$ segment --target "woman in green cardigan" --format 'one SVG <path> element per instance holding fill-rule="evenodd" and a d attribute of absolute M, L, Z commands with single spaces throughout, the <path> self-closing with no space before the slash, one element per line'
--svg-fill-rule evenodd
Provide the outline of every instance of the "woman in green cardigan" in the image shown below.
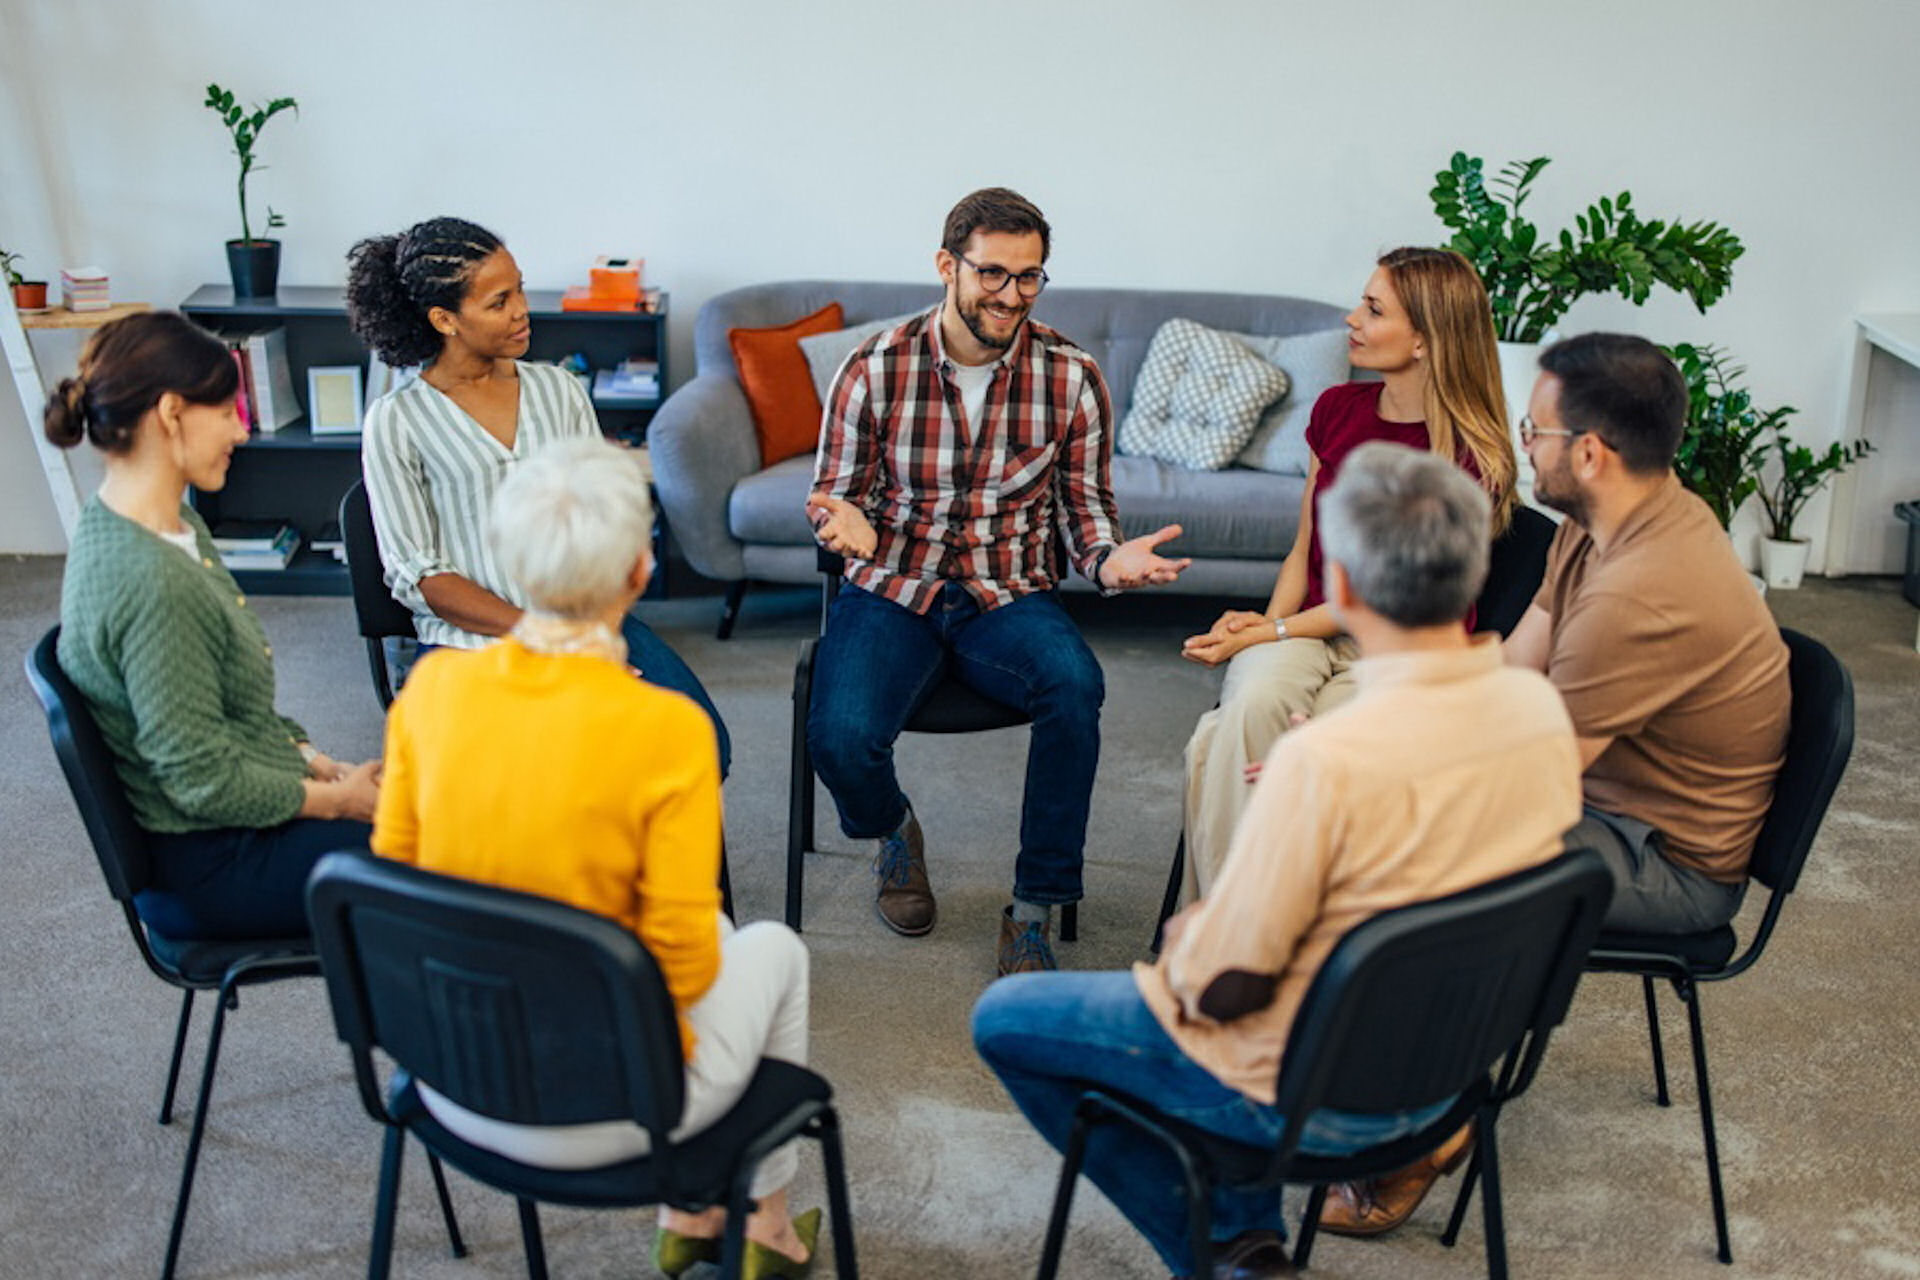
<path fill-rule="evenodd" d="M 366 847 L 377 794 L 378 763 L 342 764 L 315 750 L 298 724 L 275 713 L 271 649 L 260 623 L 216 553 L 203 520 L 183 502 L 188 485 L 211 492 L 224 486 L 232 451 L 248 434 L 236 414 L 237 368 L 223 344 L 175 312 L 135 314 L 101 327 L 82 352 L 78 376 L 62 380 L 46 405 L 43 427 L 50 442 L 70 448 L 86 437 L 103 454 L 106 479 L 82 512 L 71 541 L 63 585 L 58 660 L 85 697 L 113 754 L 135 816 L 150 838 L 155 883 L 135 900 L 148 927 L 171 938 L 299 936 L 308 932 L 302 893 L 311 865 L 327 850 Z"/>

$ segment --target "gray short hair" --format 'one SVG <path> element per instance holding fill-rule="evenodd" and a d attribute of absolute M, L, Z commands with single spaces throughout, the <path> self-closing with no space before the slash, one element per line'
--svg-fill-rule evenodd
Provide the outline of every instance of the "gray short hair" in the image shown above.
<path fill-rule="evenodd" d="M 1363 445 L 1346 457 L 1334 486 L 1320 499 L 1318 517 L 1323 557 L 1341 564 L 1355 593 L 1368 608 L 1403 627 L 1435 626 L 1463 619 L 1480 592 L 1488 570 L 1491 504 L 1483 490 L 1457 466 L 1431 453 L 1377 440 Z"/>
<path fill-rule="evenodd" d="M 625 594 L 633 566 L 651 542 L 653 515 L 645 470 L 636 452 L 598 438 L 557 442 L 517 466 L 496 493 L 489 521 L 489 539 L 504 572 L 536 610 L 582 620 L 600 614 Z"/>

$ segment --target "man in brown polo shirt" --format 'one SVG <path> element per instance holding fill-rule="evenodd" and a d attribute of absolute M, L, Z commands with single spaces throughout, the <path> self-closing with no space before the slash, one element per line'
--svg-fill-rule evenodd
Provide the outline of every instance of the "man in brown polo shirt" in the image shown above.
<path fill-rule="evenodd" d="M 1582 767 L 1585 814 L 1570 839 L 1600 851 L 1617 884 L 1606 922 L 1611 929 L 1659 933 L 1709 930 L 1730 921 L 1744 895 L 1748 860 L 1783 758 L 1789 707 L 1787 653 L 1776 626 L 1708 506 L 1680 484 L 1671 466 L 1683 428 L 1688 396 L 1681 374 L 1656 346 L 1635 336 L 1588 333 L 1546 350 L 1520 435 L 1536 471 L 1535 497 L 1567 515 L 1552 546 L 1543 587 L 1504 647 L 1507 664 L 1545 672 L 1564 700 L 1576 732 Z M 1458 1150 L 1453 1142 L 1431 1157 L 1388 1177 L 1335 1188 L 1326 1201 L 1320 1226 L 1343 1235 L 1375 1235 L 1395 1228 L 1408 1217 Z"/>

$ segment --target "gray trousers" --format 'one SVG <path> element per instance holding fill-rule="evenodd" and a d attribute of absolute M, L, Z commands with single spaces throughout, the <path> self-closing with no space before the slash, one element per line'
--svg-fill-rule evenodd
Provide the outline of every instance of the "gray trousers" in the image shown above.
<path fill-rule="evenodd" d="M 1582 821 L 1565 837 L 1569 848 L 1584 845 L 1599 852 L 1612 874 L 1616 890 L 1603 925 L 1606 929 L 1650 933 L 1689 933 L 1709 931 L 1729 922 L 1738 911 L 1747 883 L 1725 884 L 1671 861 L 1661 850 L 1662 834 L 1644 822 L 1587 806 Z"/>

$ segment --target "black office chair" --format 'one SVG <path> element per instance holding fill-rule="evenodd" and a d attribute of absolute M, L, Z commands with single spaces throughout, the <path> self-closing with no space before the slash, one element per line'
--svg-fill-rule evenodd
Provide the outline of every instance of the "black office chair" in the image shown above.
<path fill-rule="evenodd" d="M 183 994 L 158 1122 L 169 1125 L 196 991 L 218 992 L 161 1275 L 166 1280 L 175 1270 L 206 1122 L 227 1010 L 238 1007 L 239 987 L 320 973 L 318 961 L 307 938 L 263 938 L 216 942 L 172 939 L 145 926 L 134 908 L 134 897 L 153 883 L 148 843 L 129 806 L 111 754 L 81 693 L 58 665 L 56 651 L 60 628 L 54 627 L 33 648 L 26 659 L 26 673 L 47 718 L 53 746 L 110 891 L 120 905 L 136 947 L 151 973 Z"/>
<path fill-rule="evenodd" d="M 1506 532 L 1491 545 L 1487 578 L 1475 605 L 1475 631 L 1496 631 L 1504 640 L 1518 624 L 1542 583 L 1549 551 L 1558 526 L 1540 511 L 1520 506 Z M 1160 950 L 1162 929 L 1176 908 L 1184 874 L 1186 855 L 1183 830 L 1178 839 L 1160 911 L 1149 947 L 1155 954 Z"/>
<path fill-rule="evenodd" d="M 1288 1121 L 1276 1147 L 1235 1143 L 1168 1117 L 1148 1101 L 1090 1087 L 1076 1106 L 1040 1265 L 1042 1280 L 1057 1274 L 1073 1192 L 1091 1127 L 1109 1123 L 1129 1124 L 1171 1151 L 1183 1167 L 1196 1275 L 1212 1272 L 1210 1189 L 1216 1185 L 1272 1189 L 1277 1202 L 1284 1182 L 1313 1184 L 1293 1262 L 1307 1266 L 1328 1184 L 1391 1173 L 1429 1152 L 1470 1121 L 1476 1125 L 1476 1151 L 1443 1239 L 1450 1246 L 1457 1237 L 1477 1173 L 1484 1177 L 1483 1206 L 1490 1277 L 1507 1275 L 1496 1137 L 1502 1107 L 1528 1089 L 1554 1028 L 1563 1020 L 1613 888 L 1600 856 L 1583 848 L 1536 867 L 1448 897 L 1387 911 L 1362 922 L 1339 941 L 1315 977 L 1292 1024 L 1277 1083 L 1276 1106 Z M 1319 1107 L 1378 1114 L 1430 1105 L 1460 1095 L 1439 1119 L 1407 1137 L 1338 1158 L 1298 1152 L 1305 1120 Z"/>
<path fill-rule="evenodd" d="M 815 775 L 807 739 L 807 724 L 818 639 L 805 640 L 795 667 L 791 748 L 785 921 L 791 929 L 801 930 L 805 854 L 817 852 L 815 832 Z M 934 686 L 908 720 L 904 731 L 931 734 L 973 733 L 1028 724 L 1032 721 L 1025 712 L 980 694 L 950 674 Z M 839 555 L 816 547 L 818 566 L 822 574 L 821 632 L 824 636 L 831 604 L 841 582 L 844 563 Z M 1068 943 L 1077 940 L 1077 902 L 1062 906 L 1060 938 Z"/>
<path fill-rule="evenodd" d="M 1822 643 L 1784 627 L 1781 633 L 1790 654 L 1791 718 L 1783 765 L 1750 861 L 1750 877 L 1771 891 L 1761 919 L 1744 949 L 1736 956 L 1737 938 L 1731 925 L 1695 935 L 1644 934 L 1609 931 L 1602 933 L 1587 964 L 1591 971 L 1641 975 L 1659 1106 L 1670 1104 L 1655 994 L 1655 979 L 1667 979 L 1687 1009 L 1719 1261 L 1731 1264 L 1732 1257 L 1713 1115 L 1698 984 L 1730 979 L 1749 969 L 1763 953 L 1788 895 L 1794 890 L 1832 796 L 1846 768 L 1854 740 L 1854 695 L 1849 672 Z"/>
<path fill-rule="evenodd" d="M 820 1141 L 825 1163 L 837 1269 L 846 1278 L 858 1275 L 838 1126 L 829 1082 L 801 1066 L 765 1058 L 740 1102 L 713 1126 L 678 1143 L 668 1137 L 683 1113 L 684 1069 L 674 1006 L 654 960 L 631 932 L 604 918 L 559 902 L 351 854 L 333 854 L 318 863 L 308 888 L 309 909 L 340 1039 L 348 1044 L 363 1104 L 386 1131 L 368 1275 L 383 1279 L 389 1272 L 403 1146 L 408 1133 L 473 1178 L 517 1197 L 529 1272 L 537 1280 L 547 1275 L 536 1202 L 611 1208 L 664 1203 L 692 1211 L 723 1203 L 729 1209 L 721 1274 L 739 1276 L 753 1171 L 767 1154 L 796 1135 Z M 535 1167 L 470 1144 L 437 1123 L 418 1095 L 424 1083 L 458 1104 L 510 1124 L 553 1125 L 629 1119 L 648 1131 L 651 1154 L 612 1165 L 570 1171 Z M 396 1066 L 384 1101 L 372 1055 L 378 1047 Z"/>
<path fill-rule="evenodd" d="M 416 639 L 412 612 L 393 597 L 384 580 L 384 572 L 364 480 L 357 480 L 340 500 L 339 522 L 347 557 L 350 585 L 359 632 L 365 640 L 374 688 L 383 710 L 390 705 L 396 690 L 385 649 L 386 639 Z"/>

